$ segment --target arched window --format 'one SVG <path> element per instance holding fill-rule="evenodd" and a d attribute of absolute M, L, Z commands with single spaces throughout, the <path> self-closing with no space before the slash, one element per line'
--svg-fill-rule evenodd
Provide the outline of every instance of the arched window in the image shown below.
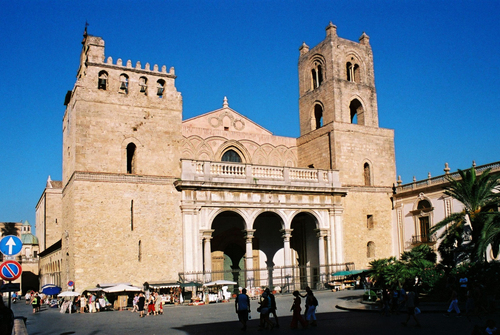
<path fill-rule="evenodd" d="M 352 81 L 353 75 L 353 71 L 352 64 L 349 62 L 347 62 L 346 65 L 346 80 L 348 81 Z"/>
<path fill-rule="evenodd" d="M 323 125 L 323 109 L 321 105 L 317 104 L 314 107 L 315 126 L 315 129 L 318 129 L 322 127 Z"/>
<path fill-rule="evenodd" d="M 145 95 L 147 95 L 147 78 L 145 77 L 141 77 L 139 78 L 140 92 L 143 93 Z"/>
<path fill-rule="evenodd" d="M 366 186 L 370 186 L 371 184 L 371 176 L 370 165 L 367 163 L 365 163 L 364 166 L 364 185 Z"/>
<path fill-rule="evenodd" d="M 135 160 L 136 152 L 136 145 L 133 143 L 129 143 L 127 146 L 126 150 L 127 156 L 127 173 L 130 174 L 134 174 L 136 169 L 136 158 Z"/>
<path fill-rule="evenodd" d="M 367 258 L 374 258 L 375 256 L 375 243 L 371 241 L 367 243 Z"/>
<path fill-rule="evenodd" d="M 125 74 L 121 74 L 120 77 L 120 92 L 123 93 L 128 94 L 129 79 L 127 75 Z"/>
<path fill-rule="evenodd" d="M 221 161 L 230 162 L 237 162 L 241 163 L 242 161 L 240 155 L 235 151 L 231 149 L 228 149 L 222 156 Z"/>
<path fill-rule="evenodd" d="M 429 242 L 430 242 L 430 236 L 429 232 L 430 228 L 430 218 L 428 214 L 432 210 L 432 206 L 428 200 L 420 200 L 417 206 L 417 210 L 418 210 L 422 213 L 427 213 L 423 215 L 422 214 L 418 217 L 420 232 L 420 241 L 424 243 Z"/>
<path fill-rule="evenodd" d="M 157 94 L 159 98 L 162 98 L 164 93 L 165 87 L 165 81 L 162 79 L 161 79 L 157 81 Z"/>
<path fill-rule="evenodd" d="M 98 89 L 101 90 L 106 90 L 107 88 L 108 73 L 105 71 L 101 71 L 99 72 L 98 81 Z"/>
<path fill-rule="evenodd" d="M 352 82 L 360 83 L 360 66 L 355 63 L 350 62 L 356 60 L 352 57 L 351 56 L 351 61 L 347 62 L 346 65 L 346 80 Z"/>
<path fill-rule="evenodd" d="M 353 77 L 354 79 L 353 81 L 357 83 L 360 83 L 360 69 L 358 64 L 355 64 L 353 70 L 353 75 L 354 73 Z"/>
<path fill-rule="evenodd" d="M 350 104 L 349 108 L 350 110 L 350 119 L 351 123 L 355 124 L 364 125 L 364 110 L 362 105 L 360 101 L 356 99 L 354 99 Z"/>
<path fill-rule="evenodd" d="M 313 90 L 317 88 L 322 85 L 323 79 L 323 71 L 321 62 L 319 60 L 315 60 L 313 64 L 313 68 L 311 70 L 311 78 L 312 88 Z"/>

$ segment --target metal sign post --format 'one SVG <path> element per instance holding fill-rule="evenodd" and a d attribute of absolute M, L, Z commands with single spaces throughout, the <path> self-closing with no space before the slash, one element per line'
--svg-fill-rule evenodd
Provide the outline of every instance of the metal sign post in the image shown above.
<path fill-rule="evenodd" d="M 7 285 L 8 293 L 8 298 L 9 302 L 8 307 L 11 308 L 11 293 L 14 288 L 12 281 L 20 277 L 22 272 L 21 265 L 15 261 L 11 260 L 7 260 L 0 265 L 0 277 L 9 282 Z M 22 248 L 22 242 L 17 236 L 11 235 L 7 235 L 0 240 L 0 252 L 7 256 L 12 256 L 16 255 L 21 252 Z"/>

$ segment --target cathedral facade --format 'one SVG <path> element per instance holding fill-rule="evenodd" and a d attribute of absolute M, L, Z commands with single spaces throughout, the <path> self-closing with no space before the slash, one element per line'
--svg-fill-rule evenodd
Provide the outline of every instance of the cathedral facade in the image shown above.
<path fill-rule="evenodd" d="M 103 38 L 85 34 L 75 86 L 66 96 L 62 129 L 63 133 L 62 182 L 49 181 L 37 206 L 36 225 L 41 251 L 54 257 L 55 266 L 47 265 L 46 269 L 56 269 L 60 274 L 41 273 L 41 285 L 59 277 L 58 286 L 73 281 L 78 291 L 100 283 L 129 283 L 140 285 L 146 282 L 208 281 L 218 279 L 234 280 L 242 287 L 265 286 L 321 286 L 337 268 L 364 269 L 373 259 L 394 256 L 398 251 L 397 230 L 392 217 L 393 184 L 396 180 L 393 130 L 379 127 L 372 51 L 368 37 L 364 32 L 357 43 L 341 38 L 332 23 L 326 27 L 326 38 L 312 49 L 304 43 L 300 48 L 298 65 L 300 138 L 276 136 L 230 107 L 228 99 L 223 99 L 221 108 L 187 120 L 182 120 L 182 97 L 175 87 L 175 69 L 106 58 Z"/>

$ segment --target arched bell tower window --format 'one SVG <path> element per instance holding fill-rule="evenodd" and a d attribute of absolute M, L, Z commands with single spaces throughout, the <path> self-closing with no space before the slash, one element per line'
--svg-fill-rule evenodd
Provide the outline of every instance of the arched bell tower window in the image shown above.
<path fill-rule="evenodd" d="M 236 162 L 241 163 L 242 161 L 240 156 L 235 150 L 229 149 L 222 155 L 221 161 L 228 162 Z"/>
<path fill-rule="evenodd" d="M 165 81 L 162 79 L 161 79 L 157 81 L 157 96 L 160 98 L 162 98 L 164 94 L 165 86 Z"/>
<path fill-rule="evenodd" d="M 360 66 L 355 63 L 354 64 L 355 60 L 352 56 L 350 61 L 346 62 L 346 80 L 352 82 L 360 83 Z"/>
<path fill-rule="evenodd" d="M 108 73 L 105 71 L 101 71 L 99 72 L 98 81 L 98 89 L 101 90 L 105 90 L 107 89 Z"/>
<path fill-rule="evenodd" d="M 315 60 L 313 64 L 313 68 L 311 70 L 312 88 L 313 90 L 319 87 L 323 82 L 323 69 L 322 64 L 319 60 Z"/>
<path fill-rule="evenodd" d="M 360 101 L 356 99 L 352 100 L 349 106 L 350 114 L 350 119 L 351 123 L 356 124 L 363 125 L 365 124 L 364 119 L 364 110 L 362 105 Z"/>
<path fill-rule="evenodd" d="M 317 104 L 314 107 L 315 128 L 316 129 L 318 129 L 322 127 L 323 125 L 323 109 L 321 105 Z"/>
<path fill-rule="evenodd" d="M 147 95 L 147 78 L 145 77 L 140 77 L 139 80 L 140 92 L 144 94 L 145 95 Z"/>
<path fill-rule="evenodd" d="M 128 94 L 129 81 L 129 77 L 125 74 L 121 74 L 120 77 L 120 93 L 123 93 Z"/>
<path fill-rule="evenodd" d="M 134 174 L 136 170 L 136 145 L 133 143 L 129 143 L 126 148 L 127 160 L 127 173 L 130 174 Z"/>
<path fill-rule="evenodd" d="M 363 170 L 364 176 L 364 185 L 366 186 L 370 186 L 371 184 L 371 174 L 370 165 L 367 163 L 365 163 L 364 166 L 364 172 Z"/>

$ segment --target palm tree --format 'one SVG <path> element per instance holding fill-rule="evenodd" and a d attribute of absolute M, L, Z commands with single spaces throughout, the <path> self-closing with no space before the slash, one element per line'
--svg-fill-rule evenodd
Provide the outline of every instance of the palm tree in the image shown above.
<path fill-rule="evenodd" d="M 446 228 L 438 238 L 443 240 L 441 243 L 448 249 L 455 247 L 455 264 L 467 259 L 472 260 L 483 259 L 488 245 L 494 241 L 500 242 L 500 235 L 493 227 L 500 225 L 500 218 L 497 212 L 491 211 L 498 207 L 500 198 L 498 192 L 500 185 L 498 177 L 490 174 L 491 169 L 488 169 L 478 176 L 474 167 L 472 167 L 468 170 L 458 170 L 461 179 L 455 179 L 449 176 L 445 177 L 450 184 L 446 189 L 444 193 L 454 198 L 463 204 L 464 208 L 461 212 L 451 214 L 450 216 L 439 222 L 429 230 L 431 234 L 435 233 L 442 228 Z M 486 241 L 483 230 L 487 224 L 492 235 L 487 238 L 491 241 L 485 246 L 483 240 Z"/>
<path fill-rule="evenodd" d="M 6 236 L 11 235 L 18 236 L 19 232 L 19 228 L 16 226 L 16 222 L 4 222 L 3 225 L 4 225 L 0 230 L 2 234 L 2 236 Z"/>

